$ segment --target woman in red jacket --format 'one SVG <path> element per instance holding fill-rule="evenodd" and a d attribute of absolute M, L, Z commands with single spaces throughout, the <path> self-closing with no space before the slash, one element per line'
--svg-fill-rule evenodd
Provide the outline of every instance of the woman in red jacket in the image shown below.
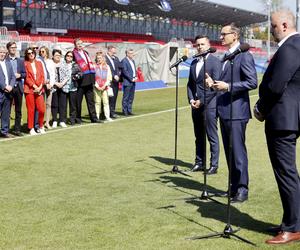
<path fill-rule="evenodd" d="M 40 133 L 45 133 L 43 122 L 44 122 L 45 105 L 44 98 L 44 81 L 45 83 L 44 75 L 43 66 L 41 61 L 36 60 L 36 53 L 34 49 L 28 48 L 25 52 L 25 60 L 24 65 L 25 63 L 26 77 L 24 83 L 24 90 L 26 102 L 28 118 L 28 128 L 30 131 L 30 135 L 35 135 L 36 133 L 34 129 L 34 118 L 35 108 L 38 112 L 38 121 L 40 129 Z"/>

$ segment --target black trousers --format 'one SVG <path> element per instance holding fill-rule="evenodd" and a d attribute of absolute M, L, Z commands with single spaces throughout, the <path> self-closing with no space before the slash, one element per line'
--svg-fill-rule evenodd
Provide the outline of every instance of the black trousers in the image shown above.
<path fill-rule="evenodd" d="M 70 123 L 73 124 L 74 124 L 77 116 L 77 91 L 72 91 L 68 93 L 67 92 L 67 97 L 69 100 L 69 113 Z"/>
<path fill-rule="evenodd" d="M 67 94 L 60 89 L 57 89 L 54 93 L 53 91 L 52 97 L 51 110 L 53 121 L 57 121 L 57 115 L 59 112 L 59 122 L 66 122 L 66 116 L 67 98 Z"/>
<path fill-rule="evenodd" d="M 77 106 L 77 112 L 78 110 L 77 117 L 79 119 L 81 119 L 82 105 L 83 96 L 85 96 L 86 101 L 90 119 L 92 121 L 98 120 L 97 119 L 95 108 L 94 96 L 93 89 L 93 84 L 86 86 L 79 86 L 77 90 L 77 101 L 78 99 Z"/>
<path fill-rule="evenodd" d="M 111 85 L 111 87 L 113 91 L 114 96 L 110 97 L 109 98 L 110 114 L 110 116 L 113 116 L 115 113 L 115 111 L 117 99 L 119 88 L 119 82 L 117 82 L 113 81 Z"/>
<path fill-rule="evenodd" d="M 20 86 L 17 86 L 13 88 L 12 93 L 12 97 L 14 102 L 15 108 L 15 119 L 14 130 L 18 132 L 21 130 L 21 126 L 22 112 L 22 104 L 23 94 L 19 87 Z"/>
<path fill-rule="evenodd" d="M 277 183 L 283 207 L 282 230 L 290 232 L 300 232 L 300 181 L 299 176 L 296 165 L 296 141 L 299 136 L 299 131 L 277 131 L 265 129 L 266 136 L 269 154 L 275 176 Z"/>

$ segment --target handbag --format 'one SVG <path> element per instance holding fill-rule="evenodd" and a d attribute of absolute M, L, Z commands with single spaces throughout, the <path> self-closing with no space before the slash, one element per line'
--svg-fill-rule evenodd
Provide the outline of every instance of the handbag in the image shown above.
<path fill-rule="evenodd" d="M 110 87 L 108 87 L 107 90 L 108 97 L 113 97 L 114 96 L 113 89 Z"/>

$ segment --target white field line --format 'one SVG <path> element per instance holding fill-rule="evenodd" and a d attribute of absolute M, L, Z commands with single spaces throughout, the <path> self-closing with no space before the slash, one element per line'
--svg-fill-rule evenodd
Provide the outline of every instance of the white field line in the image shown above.
<path fill-rule="evenodd" d="M 15 137 L 6 139 L 2 139 L 1 138 L 0 143 L 9 141 L 18 140 L 36 137 L 37 136 L 42 136 L 50 134 L 63 132 L 67 130 L 71 130 L 89 127 L 94 126 L 105 126 L 110 123 L 113 123 L 125 121 L 131 119 L 136 119 L 150 116 L 157 115 L 164 113 L 173 112 L 175 111 L 175 108 L 174 108 L 166 110 L 160 111 L 144 114 L 131 116 L 125 117 L 121 117 L 111 122 L 97 123 L 89 123 L 82 125 L 73 126 L 69 126 L 66 128 L 61 128 L 50 130 L 46 130 L 48 131 L 44 134 L 39 134 L 32 136 L 28 134 L 23 135 L 25 136 Z M 178 108 L 178 110 L 182 110 L 191 107 L 188 105 L 183 107 Z M 251 95 L 250 98 L 259 96 L 257 95 Z"/>

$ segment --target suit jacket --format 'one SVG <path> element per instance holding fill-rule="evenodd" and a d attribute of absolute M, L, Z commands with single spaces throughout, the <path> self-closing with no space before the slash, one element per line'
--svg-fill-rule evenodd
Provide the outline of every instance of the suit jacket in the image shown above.
<path fill-rule="evenodd" d="M 42 62 L 35 60 L 36 71 L 36 79 L 34 76 L 33 70 L 30 62 L 29 61 L 25 61 L 24 64 L 25 64 L 26 76 L 24 83 L 24 93 L 28 93 L 33 94 L 33 86 L 34 84 L 38 86 L 39 86 L 45 82 L 44 73 Z"/>
<path fill-rule="evenodd" d="M 111 62 L 107 55 L 105 57 L 107 63 L 110 68 L 112 75 L 112 82 L 116 83 L 120 82 L 114 80 L 114 76 L 116 75 L 120 77 L 121 73 L 121 67 L 120 62 L 118 58 L 119 57 L 116 57 L 112 58 L 112 59 L 114 63 L 115 69 L 113 66 L 111 63 Z"/>
<path fill-rule="evenodd" d="M 299 131 L 300 114 L 300 35 L 296 34 L 291 36 L 282 44 L 274 55 L 264 75 L 259 88 L 259 100 L 257 104 L 258 110 L 265 116 L 266 122 L 266 127 L 276 130 L 284 130 Z"/>
<path fill-rule="evenodd" d="M 18 78 L 16 78 L 16 82 L 15 87 L 18 86 L 23 94 L 24 91 L 24 81 L 23 83 L 22 79 L 25 79 L 26 75 L 25 67 L 24 64 L 24 60 L 20 58 L 16 58 L 17 64 L 17 74 L 18 72 L 21 76 Z M 9 63 L 10 62 L 10 58 L 9 57 L 6 59 Z"/>
<path fill-rule="evenodd" d="M 13 74 L 13 69 L 10 63 L 11 62 L 9 62 L 5 60 L 6 68 L 7 68 L 8 82 L 10 86 L 14 87 L 15 83 L 16 83 L 16 79 L 14 73 Z M 5 77 L 2 67 L 0 65 L 0 91 L 1 93 L 5 93 L 4 90 L 6 86 L 5 81 L 6 80 Z"/>
<path fill-rule="evenodd" d="M 199 73 L 198 77 L 196 77 L 196 66 L 198 62 L 197 58 L 191 62 L 189 77 L 187 85 L 188 100 L 190 104 L 191 99 L 196 100 L 200 100 L 201 103 L 204 103 L 204 92 L 203 83 L 204 67 L 203 65 Z M 206 60 L 206 73 L 208 73 L 213 79 L 218 80 L 220 76 L 221 70 L 221 64 L 220 60 L 216 57 L 210 54 L 209 55 Z M 209 108 L 210 107 L 216 107 L 216 96 L 217 92 L 209 88 L 207 89 L 206 90 L 206 102 Z"/>
<path fill-rule="evenodd" d="M 127 57 L 126 57 L 121 61 L 122 65 L 122 72 L 123 82 L 123 86 L 129 86 L 133 84 L 135 84 L 136 83 L 132 81 L 133 79 L 134 73 Z M 135 62 L 133 60 L 134 65 L 135 70 L 136 69 Z M 135 72 L 135 77 L 136 75 L 136 70 Z"/>
<path fill-rule="evenodd" d="M 253 57 L 249 52 L 245 52 L 238 55 L 233 60 L 234 64 L 233 69 L 233 82 L 232 91 L 232 95 L 233 99 L 232 104 L 232 120 L 246 120 L 251 118 L 250 101 L 248 91 L 257 88 L 257 75 L 254 61 Z M 220 118 L 225 119 L 230 119 L 230 92 L 218 92 L 217 97 L 217 107 Z M 227 61 L 224 69 L 221 74 L 220 79 L 225 82 L 231 84 L 231 68 L 230 61 Z"/>

